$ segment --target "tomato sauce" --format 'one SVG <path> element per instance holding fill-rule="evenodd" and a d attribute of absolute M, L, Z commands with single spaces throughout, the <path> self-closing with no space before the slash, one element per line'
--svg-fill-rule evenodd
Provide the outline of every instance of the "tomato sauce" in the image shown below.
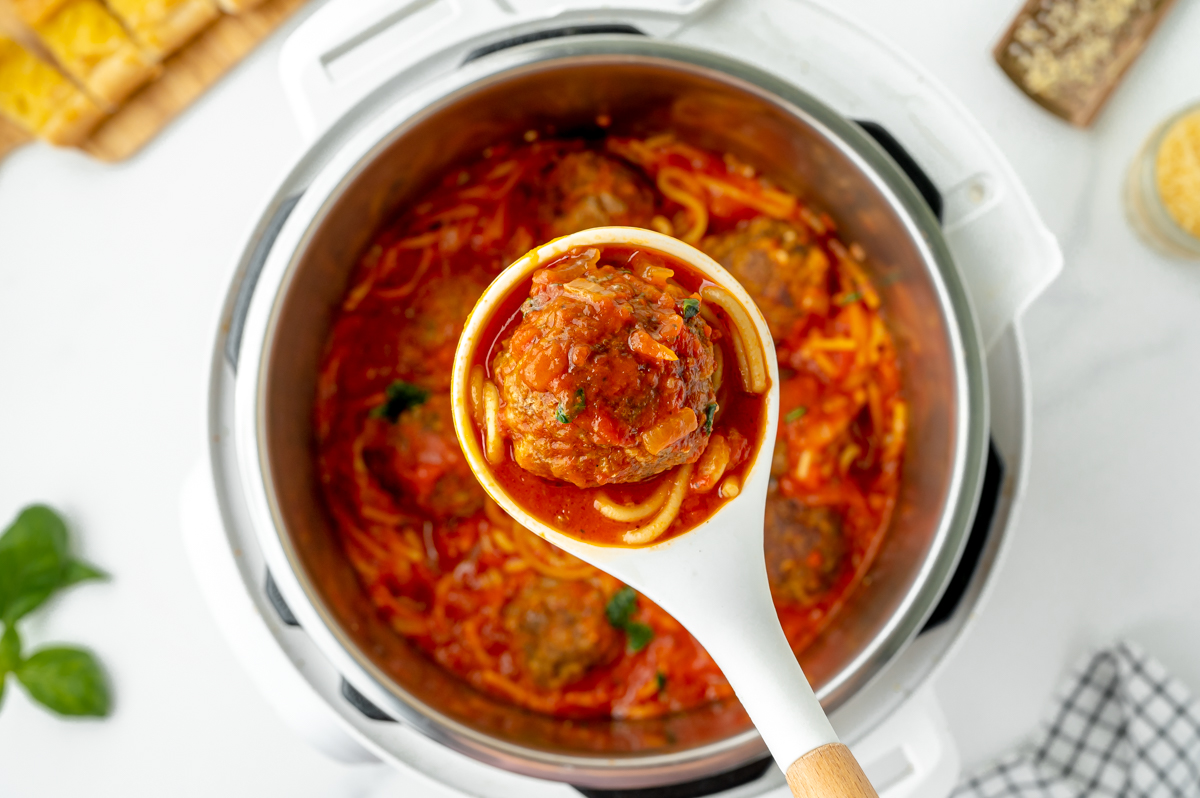
<path fill-rule="evenodd" d="M 738 334 L 720 309 L 702 299 L 701 291 L 713 284 L 686 264 L 665 254 L 612 245 L 572 250 L 538 271 L 506 298 L 481 336 L 474 363 L 487 379 L 502 385 L 498 426 L 509 435 L 523 437 L 519 445 L 505 439 L 502 461 L 488 466 L 507 493 L 528 512 L 562 533 L 601 545 L 628 545 L 622 537 L 657 516 L 655 510 L 636 520 L 610 518 L 601 511 L 601 503 L 625 507 L 646 502 L 676 477 L 687 478 L 686 507 L 671 511 L 674 520 L 653 541 L 660 541 L 698 526 L 737 493 L 744 465 L 761 444 L 767 398 L 743 389 L 730 337 Z M 482 448 L 486 450 L 486 424 L 476 424 Z M 712 439 L 718 441 L 707 458 L 701 458 Z"/>
<path fill-rule="evenodd" d="M 644 139 L 558 140 L 497 144 L 454 170 L 383 228 L 361 256 L 332 329 L 319 373 L 313 424 L 324 504 L 363 586 L 382 618 L 435 662 L 477 689 L 535 712 L 561 717 L 653 717 L 732 697 L 732 691 L 709 656 L 676 621 L 648 600 L 515 524 L 482 492 L 457 445 L 449 405 L 450 368 L 466 314 L 495 274 L 534 245 L 577 229 L 608 224 L 648 227 L 691 241 L 718 260 L 747 288 L 769 323 L 780 363 L 781 419 L 774 450 L 764 543 L 778 615 L 797 653 L 828 625 L 865 575 L 885 534 L 899 482 L 907 422 L 896 355 L 864 253 L 839 239 L 834 221 L 731 157 L 695 148 L 668 133 Z M 644 499 L 649 485 L 605 486 L 622 503 Z M 688 518 L 707 513 L 703 499 L 689 496 L 680 512 Z M 732 402 L 724 418 L 730 425 L 742 416 Z M 735 374 L 734 360 L 724 351 L 725 372 Z"/>

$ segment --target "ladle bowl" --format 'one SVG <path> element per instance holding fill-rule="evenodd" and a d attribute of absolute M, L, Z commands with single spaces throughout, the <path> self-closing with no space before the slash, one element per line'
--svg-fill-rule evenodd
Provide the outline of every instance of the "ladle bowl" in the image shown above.
<path fill-rule="evenodd" d="M 678 239 L 637 227 L 593 228 L 556 239 L 530 251 L 505 269 L 483 293 L 466 321 L 453 363 L 451 397 L 455 431 L 470 466 L 483 488 L 515 521 L 554 545 L 633 587 L 675 617 L 706 649 L 725 675 L 797 796 L 872 796 L 876 794 L 847 747 L 840 743 L 780 627 L 770 593 L 763 546 L 765 507 L 779 412 L 779 376 L 774 347 L 766 321 L 746 290 L 717 261 Z M 570 537 L 535 517 L 507 492 L 491 471 L 472 420 L 469 392 L 469 372 L 492 319 L 514 291 L 523 287 L 535 271 L 572 250 L 592 246 L 623 246 L 660 253 L 685 263 L 708 280 L 730 291 L 752 318 L 758 340 L 744 343 L 762 350 L 770 382 L 763 435 L 745 469 L 741 491 L 691 531 L 641 547 L 603 546 Z"/>

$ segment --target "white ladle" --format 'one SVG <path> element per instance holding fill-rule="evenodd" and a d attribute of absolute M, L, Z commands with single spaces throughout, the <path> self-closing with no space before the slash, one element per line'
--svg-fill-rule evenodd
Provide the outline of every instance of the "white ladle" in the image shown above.
<path fill-rule="evenodd" d="M 760 311 L 739 283 L 713 259 L 677 239 L 639 228 L 610 227 L 590 229 L 554 240 L 526 254 L 503 271 L 485 291 L 468 318 L 456 352 L 452 376 L 452 401 L 456 432 L 470 466 L 487 493 L 518 522 L 551 543 L 635 588 L 677 619 L 704 646 L 725 675 L 787 779 L 794 796 L 877 796 L 848 747 L 840 743 L 779 625 L 769 589 L 765 564 L 763 534 L 766 496 L 779 412 L 779 375 L 771 336 Z M 760 347 L 768 365 L 771 384 L 763 443 L 745 471 L 743 489 L 705 522 L 687 533 L 645 547 L 627 548 L 589 544 L 563 534 L 526 512 L 492 476 L 470 417 L 467 377 L 483 334 L 497 308 L 539 268 L 577 247 L 617 245 L 662 253 L 688 264 L 708 279 L 732 292 L 754 320 L 759 340 L 745 345 Z"/>

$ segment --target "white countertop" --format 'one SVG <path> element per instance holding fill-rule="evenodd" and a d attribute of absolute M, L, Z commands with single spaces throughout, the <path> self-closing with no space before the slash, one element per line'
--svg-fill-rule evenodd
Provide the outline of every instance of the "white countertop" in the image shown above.
<path fill-rule="evenodd" d="M 279 720 L 237 665 L 201 600 L 185 557 L 176 519 L 180 482 L 202 455 L 202 416 L 215 311 L 255 215 L 301 144 L 276 78 L 278 34 L 136 157 L 122 166 L 101 165 L 77 154 L 29 146 L 0 166 L 0 525 L 31 501 L 47 502 L 66 513 L 82 555 L 114 574 L 113 582 L 77 587 L 23 625 L 27 646 L 58 640 L 88 645 L 104 659 L 115 689 L 115 712 L 106 722 L 64 722 L 41 711 L 11 682 L 0 711 L 0 796 L 352 796 L 379 777 L 378 768 L 337 764 L 312 751 Z M 1188 684 L 1200 688 L 1200 539 L 1193 499 L 1200 491 L 1200 367 L 1200 265 L 1167 260 L 1143 248 L 1123 221 L 1119 191 L 1128 161 L 1153 124 L 1200 93 L 1200 3 L 1183 0 L 1090 132 L 1071 130 L 1019 95 L 990 60 L 991 46 L 1016 8 L 1016 1 L 842 0 L 840 8 L 897 41 L 961 97 L 1011 160 L 1065 251 L 1065 272 L 1024 319 L 1033 373 L 1034 441 L 1029 490 L 999 581 L 968 637 L 936 685 L 966 763 L 977 764 L 999 753 L 1033 728 L 1064 670 L 1089 648 L 1125 635 L 1140 641 Z"/>

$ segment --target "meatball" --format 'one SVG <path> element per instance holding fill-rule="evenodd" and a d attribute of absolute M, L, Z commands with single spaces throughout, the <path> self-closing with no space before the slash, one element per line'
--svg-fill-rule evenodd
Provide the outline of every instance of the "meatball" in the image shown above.
<path fill-rule="evenodd" d="M 401 328 L 398 346 L 397 373 L 404 375 L 407 380 L 430 390 L 440 392 L 449 391 L 453 358 L 467 316 L 486 287 L 486 281 L 479 275 L 466 275 L 455 279 L 440 279 L 428 281 L 420 288 L 412 303 L 404 312 L 409 321 Z"/>
<path fill-rule="evenodd" d="M 590 249 L 573 253 L 534 275 L 532 293 L 523 306 L 523 317 L 494 359 L 493 371 L 501 396 L 501 425 L 512 442 L 515 463 L 534 474 L 587 487 L 645 480 L 674 466 L 698 460 L 712 431 L 706 422 L 715 410 L 713 332 L 697 312 L 699 300 L 668 280 L 672 273 L 658 257 L 637 252 L 617 267 L 599 264 L 600 252 Z"/>
<path fill-rule="evenodd" d="M 621 640 L 606 616 L 606 597 L 598 587 L 587 581 L 563 581 L 541 578 L 524 587 L 503 609 L 503 623 L 514 642 L 518 657 L 523 660 L 524 670 L 538 686 L 554 689 L 577 681 L 592 667 L 608 663 L 621 652 Z"/>
<path fill-rule="evenodd" d="M 770 587 L 776 600 L 805 606 L 829 591 L 840 572 L 847 553 L 846 542 L 842 533 L 842 519 L 836 511 L 824 507 L 811 508 L 795 499 L 774 492 L 768 496 L 765 519 L 764 543 Z"/>
<path fill-rule="evenodd" d="M 594 151 L 582 151 L 564 155 L 546 178 L 545 195 L 540 214 L 543 237 L 549 239 L 594 227 L 614 225 L 646 227 L 654 213 L 653 195 L 641 176 L 623 164 Z"/>
<path fill-rule="evenodd" d="M 700 247 L 729 271 L 746 289 L 761 310 L 776 341 L 786 336 L 793 321 L 803 312 L 826 313 L 829 300 L 827 287 L 829 263 L 824 251 L 811 243 L 805 230 L 787 222 L 758 217 L 730 232 L 706 237 Z"/>
<path fill-rule="evenodd" d="M 450 395 L 434 394 L 421 403 L 402 412 L 393 424 L 382 418 L 371 422 L 376 425 L 371 441 L 364 449 L 364 458 L 381 483 L 398 496 L 402 504 L 412 505 L 435 520 L 467 517 L 480 510 L 484 503 L 484 492 L 469 467 L 458 443 L 453 425 Z"/>

